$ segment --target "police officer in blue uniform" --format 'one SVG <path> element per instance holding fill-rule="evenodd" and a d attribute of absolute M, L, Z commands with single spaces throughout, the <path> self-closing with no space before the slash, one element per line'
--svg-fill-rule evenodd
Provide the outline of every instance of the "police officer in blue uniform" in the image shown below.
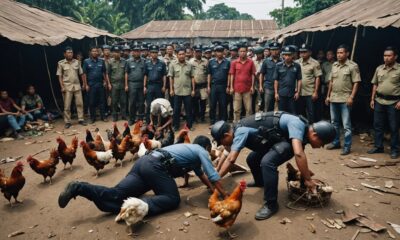
<path fill-rule="evenodd" d="M 255 182 L 247 185 L 250 187 L 264 187 L 264 204 L 258 211 L 255 216 L 255 220 L 262 220 L 267 219 L 277 212 L 279 207 L 277 199 L 278 195 L 278 166 L 289 160 L 294 156 L 298 167 L 304 180 L 306 185 L 310 191 L 315 191 L 316 187 L 316 182 L 311 178 L 312 174 L 307 165 L 307 158 L 303 148 L 308 142 L 312 148 L 319 148 L 333 140 L 336 133 L 332 124 L 326 121 L 322 121 L 309 125 L 306 119 L 284 112 L 266 112 L 256 114 L 243 119 L 234 127 L 223 121 L 216 122 L 211 130 L 211 134 L 219 145 L 224 145 L 230 152 L 223 164 L 219 172 L 221 178 L 225 175 L 238 157 L 241 150 L 246 147 L 253 151 L 248 155 L 246 161 L 250 168 Z"/>
<path fill-rule="evenodd" d="M 98 209 L 105 212 L 118 213 L 124 200 L 130 197 L 139 198 L 148 204 L 148 215 L 153 216 L 177 208 L 180 203 L 180 197 L 177 185 L 174 178 L 181 177 L 188 172 L 193 170 L 203 183 L 212 190 L 216 188 L 224 197 L 228 196 L 221 184 L 220 177 L 214 168 L 209 157 L 209 153 L 211 149 L 211 143 L 208 137 L 204 136 L 198 136 L 192 144 L 176 144 L 153 151 L 138 159 L 128 174 L 114 187 L 109 187 L 94 185 L 84 182 L 71 181 L 59 196 L 58 203 L 61 208 L 65 208 L 71 199 L 80 196 L 94 202 Z M 154 196 L 142 196 L 147 192 L 151 190 L 154 192 Z"/>
<path fill-rule="evenodd" d="M 283 61 L 280 57 L 280 45 L 276 42 L 272 42 L 269 47 L 270 56 L 265 59 L 261 67 L 260 74 L 260 79 L 259 77 L 260 84 L 263 88 L 264 96 L 264 110 L 265 112 L 274 110 L 275 100 L 274 85 L 274 81 L 273 76 L 275 71 L 276 65 Z"/>
<path fill-rule="evenodd" d="M 151 45 L 149 49 L 150 49 L 150 59 L 146 61 L 145 65 L 144 90 L 146 97 L 146 120 L 148 124 L 150 121 L 150 106 L 152 101 L 158 98 L 163 98 L 166 88 L 166 77 L 167 73 L 166 69 L 166 65 L 163 61 L 158 58 L 158 54 L 159 48 L 155 45 Z"/>
<path fill-rule="evenodd" d="M 284 61 L 277 64 L 275 70 L 273 78 L 274 78 L 274 83 L 275 101 L 278 101 L 278 107 L 280 111 L 286 111 L 290 113 L 295 114 L 295 101 L 297 101 L 300 95 L 302 75 L 301 71 L 301 67 L 298 63 L 294 62 L 294 54 L 296 51 L 296 49 L 290 46 L 285 46 L 282 52 Z"/>
<path fill-rule="evenodd" d="M 230 67 L 230 62 L 225 58 L 223 54 L 224 48 L 221 46 L 216 46 L 214 49 L 216 56 L 209 61 L 208 68 L 208 91 L 210 95 L 211 100 L 210 109 L 210 114 L 211 124 L 213 124 L 217 121 L 216 113 L 217 109 L 216 108 L 218 103 L 219 108 L 218 115 L 219 113 L 218 119 L 226 121 L 227 119 L 227 93 L 229 90 L 229 83 L 228 78 Z"/>
<path fill-rule="evenodd" d="M 90 58 L 85 59 L 83 65 L 83 71 L 84 73 L 83 78 L 86 78 L 86 84 L 85 88 L 88 93 L 89 100 L 90 124 L 94 123 L 96 119 L 96 107 L 99 107 L 101 120 L 107 121 L 105 114 L 105 104 L 106 100 L 105 93 L 105 86 L 111 89 L 111 85 L 109 82 L 108 77 L 106 73 L 106 65 L 104 60 L 98 57 L 98 51 L 97 47 L 92 46 L 90 49 Z"/>

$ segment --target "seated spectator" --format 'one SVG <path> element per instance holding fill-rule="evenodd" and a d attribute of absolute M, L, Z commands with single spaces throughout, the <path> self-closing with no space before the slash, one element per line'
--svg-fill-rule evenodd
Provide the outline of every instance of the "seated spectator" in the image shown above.
<path fill-rule="evenodd" d="M 41 98 L 35 91 L 35 87 L 33 85 L 29 85 L 26 92 L 27 94 L 22 97 L 21 104 L 21 109 L 27 112 L 28 119 L 33 121 L 34 120 L 41 119 L 47 121 L 53 120 L 52 119 L 51 113 L 47 114 L 45 113 L 42 99 Z"/>
<path fill-rule="evenodd" d="M 0 107 L 1 113 L 2 113 L 6 114 L 9 125 L 12 127 L 15 133 L 15 137 L 18 139 L 22 139 L 23 138 L 22 134 L 21 136 L 22 128 L 25 124 L 26 119 L 27 115 L 27 112 L 19 107 L 12 98 L 9 97 L 7 91 L 2 90 L 1 92 L 0 90 Z"/>

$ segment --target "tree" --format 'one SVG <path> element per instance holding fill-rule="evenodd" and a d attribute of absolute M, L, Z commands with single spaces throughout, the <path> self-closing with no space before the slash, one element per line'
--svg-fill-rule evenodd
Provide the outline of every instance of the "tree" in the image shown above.
<path fill-rule="evenodd" d="M 213 6 L 208 9 L 205 13 L 203 12 L 197 15 L 196 18 L 201 19 L 226 20 L 249 20 L 254 19 L 250 14 L 244 13 L 241 14 L 236 8 L 230 7 L 223 3 L 221 3 Z"/>
<path fill-rule="evenodd" d="M 293 7 L 288 7 L 284 8 L 284 19 L 282 23 L 282 9 L 275 9 L 269 13 L 280 26 L 287 26 L 299 20 L 315 13 L 331 6 L 340 2 L 342 0 L 294 0 L 297 6 Z"/>

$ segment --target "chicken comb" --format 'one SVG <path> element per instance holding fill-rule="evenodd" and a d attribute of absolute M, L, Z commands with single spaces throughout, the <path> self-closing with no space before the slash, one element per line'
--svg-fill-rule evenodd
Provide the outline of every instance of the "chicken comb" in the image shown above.
<path fill-rule="evenodd" d="M 124 125 L 125 128 L 129 126 L 128 122 L 125 122 Z"/>
<path fill-rule="evenodd" d="M 19 161 L 16 163 L 17 168 L 18 167 L 24 166 L 23 162 Z"/>
<path fill-rule="evenodd" d="M 187 123 L 186 122 L 183 129 L 188 130 L 189 130 Z"/>
<path fill-rule="evenodd" d="M 114 122 L 112 123 L 113 127 L 116 127 L 117 123 L 116 125 L 116 122 Z"/>
<path fill-rule="evenodd" d="M 243 187 L 246 187 L 247 185 L 246 181 L 243 179 L 238 183 Z"/>

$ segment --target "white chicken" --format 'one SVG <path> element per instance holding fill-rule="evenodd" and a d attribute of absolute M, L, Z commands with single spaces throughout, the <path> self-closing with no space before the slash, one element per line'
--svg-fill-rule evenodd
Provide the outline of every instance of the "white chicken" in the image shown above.
<path fill-rule="evenodd" d="M 148 151 L 143 142 L 139 145 L 139 149 L 137 153 L 138 155 L 138 157 L 140 157 L 144 156 L 147 152 Z"/>
<path fill-rule="evenodd" d="M 99 151 L 95 151 L 97 157 L 97 161 L 98 160 L 102 162 L 107 163 L 113 158 L 112 150 L 111 149 L 104 152 Z"/>
<path fill-rule="evenodd" d="M 132 197 L 128 197 L 124 202 L 121 208 L 120 212 L 115 219 L 115 222 L 118 222 L 124 220 L 127 225 L 130 229 L 131 232 L 130 235 L 132 234 L 132 226 L 142 220 L 148 213 L 149 207 L 148 209 L 148 204 L 143 201 L 140 199 Z"/>

